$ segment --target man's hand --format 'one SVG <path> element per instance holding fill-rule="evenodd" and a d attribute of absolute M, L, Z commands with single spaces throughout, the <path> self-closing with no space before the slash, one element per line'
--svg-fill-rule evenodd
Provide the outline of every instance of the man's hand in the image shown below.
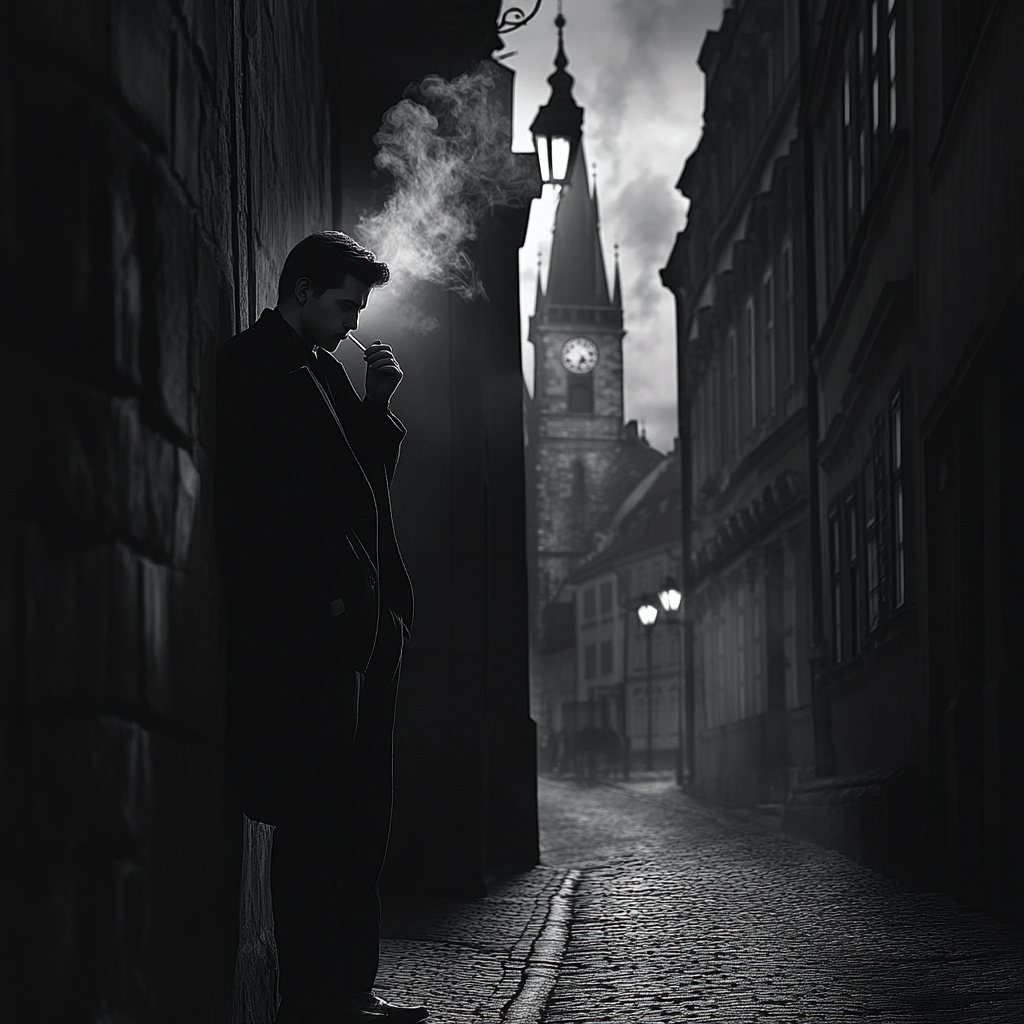
<path fill-rule="evenodd" d="M 390 346 L 376 339 L 365 351 L 363 358 L 367 365 L 365 379 L 365 394 L 367 399 L 386 405 L 403 378 L 403 373 Z"/>

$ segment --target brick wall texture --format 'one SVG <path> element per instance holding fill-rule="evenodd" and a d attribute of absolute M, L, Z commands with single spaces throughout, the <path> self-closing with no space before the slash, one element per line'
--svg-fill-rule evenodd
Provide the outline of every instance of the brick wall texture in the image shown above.
<path fill-rule="evenodd" d="M 304 233 L 330 224 L 330 134 L 315 0 L 90 0 L 26 0 L 6 5 L 0 57 L 0 278 L 5 324 L 0 340 L 0 711 L 0 812 L 3 816 L 0 1018 L 23 1021 L 119 1020 L 190 1021 L 230 1019 L 239 914 L 237 900 L 243 829 L 224 763 L 222 653 L 213 529 L 213 371 L 216 346 L 275 300 L 278 260 Z M 250 940 L 258 946 L 259 891 L 248 891 Z M 250 828 L 246 863 L 263 863 Z"/>

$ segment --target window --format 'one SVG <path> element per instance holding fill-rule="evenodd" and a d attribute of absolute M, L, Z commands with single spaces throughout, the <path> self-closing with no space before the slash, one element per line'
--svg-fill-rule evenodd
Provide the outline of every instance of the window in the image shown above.
<path fill-rule="evenodd" d="M 737 697 L 738 705 L 736 713 L 740 718 L 745 717 L 747 670 L 746 643 L 745 591 L 743 587 L 739 588 L 737 600 L 736 637 L 737 653 Z"/>
<path fill-rule="evenodd" d="M 613 601 L 613 585 L 611 581 L 601 583 L 599 592 L 600 606 L 600 611 L 602 615 L 607 615 L 611 613 Z"/>
<path fill-rule="evenodd" d="M 782 251 L 783 282 L 782 287 L 785 316 L 785 325 L 788 368 L 788 382 L 791 386 L 796 384 L 795 320 L 793 272 L 793 256 L 791 243 L 787 240 Z"/>
<path fill-rule="evenodd" d="M 595 591 L 593 587 L 589 587 L 584 590 L 583 597 L 583 616 L 584 620 L 589 620 L 594 618 L 596 614 L 595 597 Z"/>
<path fill-rule="evenodd" d="M 845 501 L 845 511 L 847 534 L 847 560 L 850 628 L 849 632 L 851 655 L 856 655 L 861 648 L 860 573 L 860 556 L 858 510 L 855 491 L 848 495 Z"/>
<path fill-rule="evenodd" d="M 903 447 L 902 428 L 902 403 L 900 390 L 896 390 L 891 398 L 890 407 L 890 424 L 891 450 L 890 456 L 891 476 L 893 545 L 893 607 L 898 608 L 905 604 L 906 590 L 905 567 L 904 500 L 902 451 Z"/>
<path fill-rule="evenodd" d="M 753 624 L 753 677 L 751 713 L 756 714 L 760 713 L 761 694 L 763 689 L 763 666 L 764 662 L 763 643 L 763 618 L 762 601 L 755 583 L 752 614 Z"/>
<path fill-rule="evenodd" d="M 888 67 L 889 89 L 889 129 L 890 133 L 895 130 L 897 123 L 897 62 L 895 5 L 894 0 L 888 0 Z"/>
<path fill-rule="evenodd" d="M 838 272 L 837 260 L 836 213 L 835 161 L 833 149 L 834 141 L 832 122 L 831 117 L 822 138 L 823 155 L 821 169 L 821 197 L 823 218 L 824 270 L 825 297 L 826 303 L 830 301 L 834 293 L 837 282 Z"/>
<path fill-rule="evenodd" d="M 585 647 L 584 652 L 584 675 L 587 680 L 596 678 L 597 672 L 597 647 L 592 644 Z"/>
<path fill-rule="evenodd" d="M 729 360 L 729 378 L 730 400 L 732 420 L 732 442 L 734 455 L 738 455 L 740 444 L 739 384 L 738 383 L 738 346 L 736 330 L 730 330 L 728 338 Z"/>
<path fill-rule="evenodd" d="M 876 493 L 876 460 L 873 453 L 865 465 L 863 477 L 865 543 L 867 603 L 867 628 L 872 632 L 877 629 L 881 618 L 880 596 L 878 523 Z"/>
<path fill-rule="evenodd" d="M 756 427 L 758 418 L 757 401 L 757 362 L 756 339 L 756 323 L 753 296 L 747 299 L 745 311 L 746 315 L 747 355 L 749 387 L 750 419 L 749 424 L 752 431 Z"/>
<path fill-rule="evenodd" d="M 718 403 L 719 399 L 720 377 L 718 362 L 711 366 L 709 389 L 709 426 L 710 468 L 713 470 L 717 469 L 721 461 L 720 420 Z"/>
<path fill-rule="evenodd" d="M 612 640 L 603 640 L 600 646 L 600 673 L 602 677 L 612 674 L 613 670 L 613 644 Z"/>
<path fill-rule="evenodd" d="M 833 507 L 829 517 L 829 552 L 830 572 L 832 584 L 831 591 L 831 630 L 833 663 L 838 664 L 843 660 L 842 627 L 842 601 L 841 522 L 838 508 Z"/>
<path fill-rule="evenodd" d="M 768 405 L 769 413 L 774 413 L 776 405 L 776 354 L 775 331 L 775 302 L 773 270 L 770 266 L 764 276 L 763 289 L 763 295 L 766 355 L 768 362 Z"/>
<path fill-rule="evenodd" d="M 593 372 L 584 375 L 576 374 L 566 374 L 570 378 L 567 383 L 568 403 L 568 411 L 573 414 L 593 414 Z"/>

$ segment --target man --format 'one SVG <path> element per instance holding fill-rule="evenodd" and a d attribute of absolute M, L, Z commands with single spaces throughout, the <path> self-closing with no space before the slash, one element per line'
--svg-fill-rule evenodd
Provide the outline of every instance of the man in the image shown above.
<path fill-rule="evenodd" d="M 243 809 L 250 818 L 274 824 L 272 891 L 279 962 L 280 1021 L 416 1023 L 428 1016 L 424 1007 L 395 1007 L 372 992 L 378 964 L 380 909 L 377 886 L 390 828 L 392 790 L 392 737 L 402 650 L 412 622 L 414 595 L 395 539 L 389 491 L 405 429 L 387 406 L 403 375 L 390 347 L 377 341 L 365 351 L 365 398 L 360 400 L 342 366 L 331 353 L 356 325 L 372 289 L 388 283 L 388 267 L 346 235 L 326 230 L 305 238 L 289 253 L 280 277 L 278 306 L 223 346 L 217 356 L 217 532 L 227 612 L 229 746 L 238 773 Z"/>

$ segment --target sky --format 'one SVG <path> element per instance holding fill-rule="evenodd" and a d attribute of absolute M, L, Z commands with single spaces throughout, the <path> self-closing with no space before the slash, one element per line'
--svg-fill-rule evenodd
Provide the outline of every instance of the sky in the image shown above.
<path fill-rule="evenodd" d="M 641 420 L 653 447 L 668 452 L 677 434 L 674 301 L 657 273 L 666 263 L 678 231 L 685 226 L 687 201 L 674 189 L 686 159 L 698 143 L 702 125 L 704 78 L 695 62 L 706 32 L 720 27 L 724 0 L 564 0 L 565 44 L 576 102 L 585 108 L 584 141 L 588 162 L 596 165 L 603 242 L 609 275 L 613 274 L 614 244 L 619 243 L 625 327 L 624 356 L 625 418 Z M 541 105 L 548 101 L 557 41 L 555 0 L 542 0 L 541 9 L 531 23 L 504 36 L 506 47 L 494 56 L 516 71 L 513 148 L 518 151 L 533 149 L 529 126 Z M 533 201 L 527 238 L 520 255 L 524 375 L 532 387 L 533 347 L 525 339 L 535 299 L 538 249 L 545 282 L 555 204 L 554 190 L 549 187 L 541 199 Z M 531 9 L 531 0 L 513 0 L 512 5 Z"/>

